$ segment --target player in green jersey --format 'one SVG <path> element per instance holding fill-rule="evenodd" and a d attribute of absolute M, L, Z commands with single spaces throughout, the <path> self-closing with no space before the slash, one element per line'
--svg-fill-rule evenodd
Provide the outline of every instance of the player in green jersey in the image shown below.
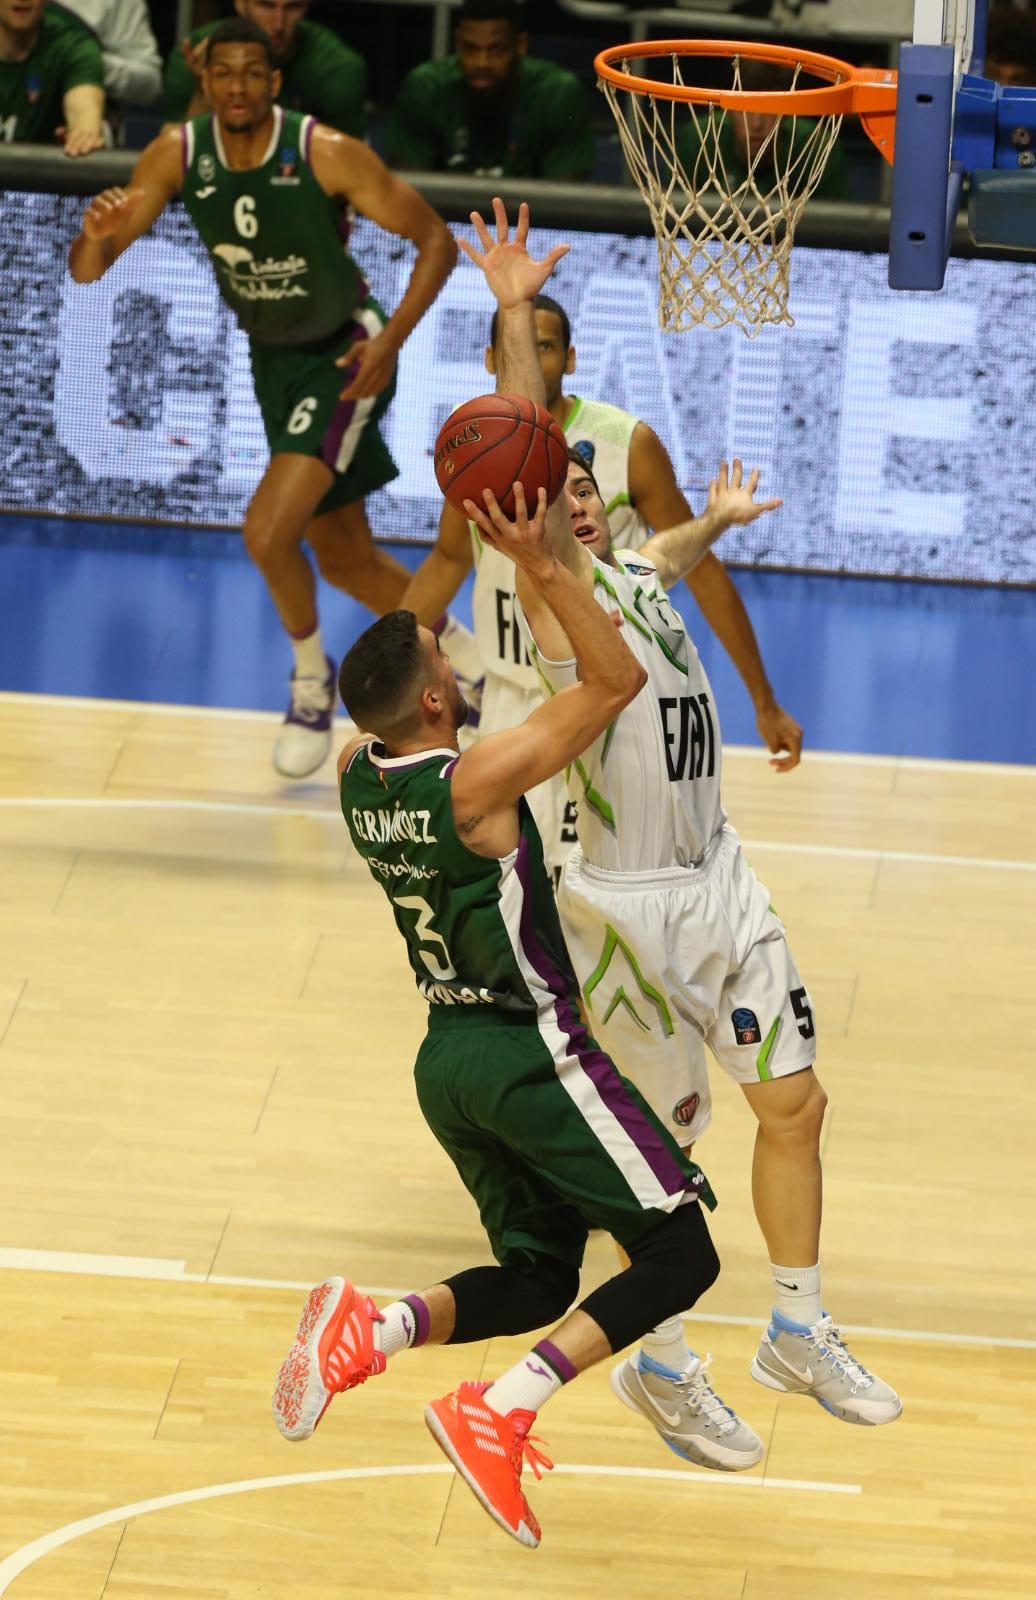
<path fill-rule="evenodd" d="M 75 18 L 57 6 L 46 5 L 43 0 L 0 0 L 0 141 L 49 143 L 59 137 L 68 156 L 81 156 L 106 146 L 103 120 L 105 107 L 103 58 L 95 36 Z"/>
<path fill-rule="evenodd" d="M 301 778 L 318 766 L 329 749 L 335 693 L 334 667 L 325 654 L 317 620 L 314 571 L 301 546 L 307 540 L 324 577 L 380 614 L 398 604 L 409 577 L 406 569 L 373 543 L 363 497 L 397 475 L 376 423 L 391 398 L 398 350 L 438 292 L 455 261 L 456 248 L 445 224 L 410 185 L 393 176 L 366 145 L 274 104 L 280 81 L 267 35 L 245 20 L 227 22 L 211 38 L 205 81 L 214 112 L 162 132 L 139 157 L 128 190 L 110 189 L 93 199 L 71 249 L 69 270 L 81 284 L 98 280 L 176 195 L 181 195 L 212 258 L 221 293 L 250 337 L 253 377 L 272 456 L 245 515 L 245 548 L 262 573 L 295 651 L 291 704 L 275 748 L 274 764 L 283 775 Z M 345 207 L 351 204 L 385 230 L 413 241 L 418 250 L 407 290 L 387 320 L 343 246 Z"/>
<path fill-rule="evenodd" d="M 273 1411 L 283 1435 L 294 1440 L 310 1436 L 334 1395 L 381 1372 L 396 1353 L 423 1342 L 463 1343 L 530 1331 L 563 1316 L 560 1326 L 493 1384 L 468 1383 L 428 1407 L 425 1420 L 441 1446 L 497 1523 L 527 1547 L 539 1543 L 539 1528 L 521 1490 L 521 1469 L 536 1411 L 566 1382 L 641 1335 L 663 1305 L 678 1310 L 689 1285 L 696 1299 L 715 1278 L 719 1266 L 697 1198 L 713 1202 L 708 1185 L 586 1031 L 539 840 L 522 792 L 572 761 L 632 701 L 647 680 L 607 615 L 547 550 L 545 491 L 531 520 L 518 484 L 513 523 L 487 493 L 494 533 L 565 628 L 579 661 L 579 681 L 536 710 L 524 724 L 458 753 L 458 734 L 467 710 L 435 637 L 400 610 L 374 624 L 345 657 L 339 679 L 344 702 L 358 726 L 372 731 L 349 743 L 340 756 L 341 802 L 354 844 L 388 896 L 420 990 L 429 1002 L 429 1025 L 414 1071 L 421 1111 L 476 1202 L 498 1266 L 469 1269 L 379 1310 L 342 1278 L 328 1279 L 311 1292 L 275 1390 Z M 578 1274 L 589 1227 L 605 1227 L 624 1242 L 632 1264 L 565 1314 L 578 1292 Z"/>
<path fill-rule="evenodd" d="M 366 62 L 329 29 L 306 19 L 310 0 L 234 0 L 238 15 L 257 24 L 268 35 L 282 79 L 278 100 L 286 108 L 310 113 L 323 123 L 361 139 L 365 133 Z M 210 36 L 221 23 L 211 22 L 195 29 L 168 59 L 164 78 L 163 111 L 167 122 L 183 122 L 210 109 L 202 82 Z"/>
<path fill-rule="evenodd" d="M 390 164 L 408 169 L 576 181 L 588 178 L 594 163 L 594 143 L 586 94 L 575 75 L 550 61 L 529 56 L 520 7 L 511 0 L 466 0 L 456 14 L 453 56 L 423 63 L 407 74 L 392 107 L 386 129 L 386 146 Z"/>

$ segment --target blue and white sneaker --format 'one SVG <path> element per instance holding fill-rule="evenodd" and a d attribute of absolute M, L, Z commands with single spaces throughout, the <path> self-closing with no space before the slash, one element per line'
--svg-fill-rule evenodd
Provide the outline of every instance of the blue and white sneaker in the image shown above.
<path fill-rule="evenodd" d="M 817 1322 L 807 1327 L 793 1321 L 774 1308 L 770 1322 L 750 1367 L 751 1375 L 770 1389 L 812 1397 L 828 1412 L 846 1422 L 875 1426 L 894 1421 L 902 1411 L 902 1400 L 890 1387 L 861 1365 L 848 1349 L 830 1315 L 825 1312 Z"/>
<path fill-rule="evenodd" d="M 296 779 L 306 777 L 323 763 L 331 747 L 331 733 L 336 697 L 336 668 L 330 658 L 325 657 L 327 672 L 323 677 L 297 675 L 293 670 L 290 680 L 291 697 L 287 713 L 274 747 L 273 762 L 275 769 L 283 776 Z"/>
<path fill-rule="evenodd" d="M 612 1370 L 610 1381 L 614 1392 L 622 1402 L 648 1419 L 666 1444 L 678 1456 L 697 1465 L 723 1471 L 743 1470 L 756 1464 L 764 1456 L 764 1443 L 715 1393 L 706 1375 L 712 1356 L 703 1360 L 695 1355 L 685 1371 L 677 1373 L 638 1350 Z"/>

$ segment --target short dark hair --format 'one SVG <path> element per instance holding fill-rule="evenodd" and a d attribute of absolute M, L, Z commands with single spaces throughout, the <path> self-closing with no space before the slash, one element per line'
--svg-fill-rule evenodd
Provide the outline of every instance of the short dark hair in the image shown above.
<path fill-rule="evenodd" d="M 516 32 L 525 32 L 524 5 L 521 0 L 463 0 L 454 17 L 454 26 L 467 21 L 505 21 L 510 23 Z"/>
<path fill-rule="evenodd" d="M 554 315 L 560 320 L 563 343 L 566 351 L 571 347 L 571 325 L 567 314 L 562 306 L 552 297 L 538 293 L 533 300 L 533 311 L 543 311 Z M 490 346 L 495 347 L 497 341 L 499 325 L 499 312 L 494 310 L 490 328 Z"/>
<path fill-rule="evenodd" d="M 255 44 L 261 47 L 271 70 L 276 70 L 277 64 L 269 35 L 258 25 L 247 18 L 235 16 L 220 23 L 207 38 L 206 63 L 210 62 L 213 49 L 221 44 Z"/>
<path fill-rule="evenodd" d="M 598 496 L 603 500 L 603 496 L 598 482 L 590 464 L 584 455 L 577 448 L 569 448 L 568 453 L 568 460 L 570 464 L 577 464 L 593 484 Z"/>
<path fill-rule="evenodd" d="M 415 708 L 412 703 L 415 691 L 425 675 L 426 662 L 419 635 L 417 619 L 412 611 L 399 609 L 387 613 L 370 626 L 355 642 L 342 661 L 338 679 L 339 691 L 346 710 L 359 729 L 381 736 L 411 719 Z"/>

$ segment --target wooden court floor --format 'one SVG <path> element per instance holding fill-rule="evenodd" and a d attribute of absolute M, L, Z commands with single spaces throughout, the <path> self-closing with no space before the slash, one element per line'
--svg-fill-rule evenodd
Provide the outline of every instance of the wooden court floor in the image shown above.
<path fill-rule="evenodd" d="M 904 1394 L 902 1420 L 879 1430 L 841 1425 L 812 1404 L 764 1391 L 746 1373 L 769 1304 L 767 1262 L 748 1199 L 752 1129 L 746 1108 L 718 1075 L 716 1122 L 697 1152 L 721 1198 L 713 1226 L 725 1269 L 688 1328 L 692 1344 L 713 1354 L 717 1389 L 768 1439 L 768 1456 L 750 1475 L 709 1474 L 685 1466 L 611 1396 L 604 1367 L 562 1392 L 540 1419 L 558 1470 L 529 1491 L 545 1529 L 541 1550 L 528 1553 L 497 1532 L 445 1466 L 420 1419 L 425 1399 L 509 1365 L 526 1340 L 400 1355 L 381 1378 L 338 1400 L 311 1442 L 290 1447 L 274 1431 L 268 1397 L 305 1288 L 329 1271 L 344 1271 L 377 1296 L 391 1296 L 487 1258 L 472 1207 L 418 1116 L 409 1075 L 423 1019 L 382 897 L 351 853 L 330 776 L 289 789 L 272 774 L 270 717 L 6 696 L 0 705 L 0 1594 L 18 1600 L 427 1600 L 495 1600 L 513 1585 L 544 1600 L 588 1594 L 631 1600 L 1030 1600 L 1036 1593 L 1036 1201 L 1033 961 L 1036 944 L 1036 770 L 813 755 L 795 775 L 777 779 L 758 752 L 727 753 L 727 805 L 786 922 L 817 1008 L 820 1076 L 832 1100 L 826 1131 L 825 1300 L 862 1356 Z M 587 1282 L 611 1270 L 605 1242 L 592 1241 Z"/>

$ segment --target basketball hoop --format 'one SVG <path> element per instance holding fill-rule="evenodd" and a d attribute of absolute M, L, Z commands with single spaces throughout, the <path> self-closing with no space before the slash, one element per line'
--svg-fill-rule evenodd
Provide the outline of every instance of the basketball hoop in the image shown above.
<path fill-rule="evenodd" d="M 867 135 L 891 165 L 893 156 L 897 76 L 893 71 L 856 67 L 830 56 L 759 41 L 650 41 L 610 47 L 594 59 L 599 82 L 615 118 L 626 161 L 652 216 L 658 249 L 660 289 L 659 324 L 666 331 L 682 331 L 696 325 L 718 328 L 733 322 L 751 337 L 766 323 L 794 323 L 788 309 L 790 255 L 800 211 L 820 184 L 844 114 L 860 115 Z M 693 80 L 701 56 L 725 61 L 730 83 L 721 88 L 699 87 Z M 763 63 L 782 87 L 746 88 L 741 76 L 759 77 L 760 68 L 745 63 Z M 631 64 L 669 60 L 670 77 L 635 76 Z M 731 140 L 743 130 L 745 177 L 730 169 Z M 753 143 L 746 118 L 758 112 L 778 120 Z"/>

